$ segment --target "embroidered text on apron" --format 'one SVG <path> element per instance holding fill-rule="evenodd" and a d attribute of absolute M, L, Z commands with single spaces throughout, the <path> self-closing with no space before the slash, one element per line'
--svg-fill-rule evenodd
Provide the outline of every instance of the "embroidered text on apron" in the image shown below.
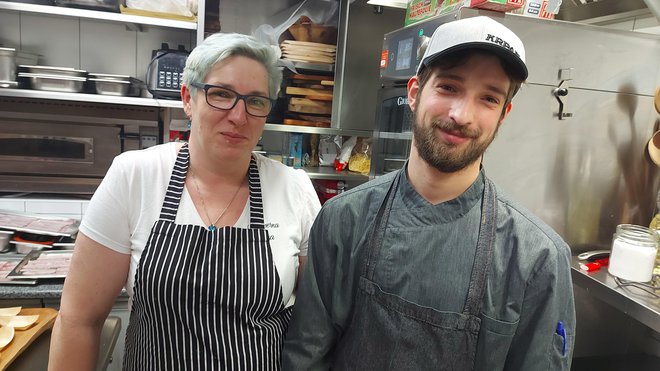
<path fill-rule="evenodd" d="M 484 177 L 485 181 L 480 228 L 477 245 L 466 301 L 462 313 L 442 312 L 426 307 L 419 306 L 400 297 L 383 291 L 374 279 L 374 274 L 393 201 L 400 180 L 405 174 L 402 168 L 393 181 L 378 211 L 371 234 L 364 253 L 364 259 L 353 317 L 339 344 L 333 370 L 470 370 L 474 368 L 475 357 L 480 326 L 479 316 L 495 239 L 496 217 L 496 199 L 495 188 L 488 178 Z"/>
<path fill-rule="evenodd" d="M 272 257 L 268 232 L 265 228 L 259 175 L 255 160 L 250 160 L 249 175 L 250 228 L 224 227 L 211 231 L 203 226 L 174 224 L 189 164 L 189 149 L 185 144 L 179 152 L 171 177 L 159 219 L 154 225 L 140 260 L 135 279 L 133 303 L 126 338 L 124 370 L 278 370 L 283 337 L 291 314 L 291 308 L 284 309 L 280 280 Z"/>

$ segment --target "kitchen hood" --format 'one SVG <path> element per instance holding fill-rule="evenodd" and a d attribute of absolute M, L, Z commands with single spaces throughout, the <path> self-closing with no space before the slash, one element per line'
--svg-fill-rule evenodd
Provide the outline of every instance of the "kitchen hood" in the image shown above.
<path fill-rule="evenodd" d="M 635 17 L 654 15 L 660 22 L 660 0 L 563 0 L 558 13 L 555 18 L 560 20 L 594 24 L 604 24 L 613 23 Z"/>

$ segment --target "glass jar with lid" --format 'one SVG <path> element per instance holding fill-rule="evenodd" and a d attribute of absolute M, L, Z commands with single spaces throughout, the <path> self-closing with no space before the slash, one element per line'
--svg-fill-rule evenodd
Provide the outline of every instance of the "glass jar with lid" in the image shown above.
<path fill-rule="evenodd" d="M 647 227 L 629 224 L 621 224 L 617 226 L 613 239 L 611 252 L 608 269 L 609 273 L 620 278 L 632 281 L 641 282 L 648 282 L 652 280 L 655 261 L 658 249 L 658 234 L 654 231 Z"/>

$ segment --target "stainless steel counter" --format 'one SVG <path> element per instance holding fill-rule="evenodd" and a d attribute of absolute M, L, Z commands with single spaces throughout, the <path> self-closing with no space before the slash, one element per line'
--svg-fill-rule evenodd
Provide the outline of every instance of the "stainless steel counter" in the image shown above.
<path fill-rule="evenodd" d="M 572 275 L 573 283 L 583 288 L 590 294 L 632 317 L 655 331 L 660 333 L 660 299 L 641 289 L 635 287 L 629 286 L 622 287 L 618 285 L 613 276 L 609 274 L 606 266 L 595 272 L 587 272 L 580 269 L 578 259 L 574 256 L 571 261 Z"/>

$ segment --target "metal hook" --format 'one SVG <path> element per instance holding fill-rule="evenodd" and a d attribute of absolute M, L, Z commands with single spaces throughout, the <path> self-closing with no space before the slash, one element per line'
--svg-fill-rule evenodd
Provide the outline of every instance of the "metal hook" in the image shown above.
<path fill-rule="evenodd" d="M 564 118 L 568 118 L 573 116 L 573 114 L 571 113 L 567 113 L 563 112 L 564 108 L 564 104 L 560 98 L 568 95 L 568 89 L 566 88 L 562 88 L 561 86 L 566 80 L 561 80 L 561 81 L 557 87 L 557 88 L 553 89 L 553 92 L 552 92 L 559 104 L 559 111 L 557 115 L 559 120 L 563 120 Z"/>

